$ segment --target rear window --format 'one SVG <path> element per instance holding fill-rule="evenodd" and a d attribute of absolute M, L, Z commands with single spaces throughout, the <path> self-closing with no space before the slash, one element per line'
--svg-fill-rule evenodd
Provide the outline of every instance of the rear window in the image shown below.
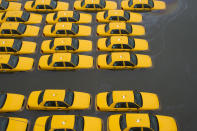
<path fill-rule="evenodd" d="M 65 100 L 64 101 L 70 106 L 72 106 L 74 99 L 74 92 L 67 90 L 66 91 Z"/>
<path fill-rule="evenodd" d="M 78 49 L 79 47 L 79 40 L 75 38 L 72 38 L 72 47 L 73 45 L 74 49 Z"/>
<path fill-rule="evenodd" d="M 110 53 L 108 56 L 107 54 L 106 60 L 107 64 L 110 64 L 112 61 Z"/>
<path fill-rule="evenodd" d="M 8 126 L 9 120 L 9 118 L 1 117 L 0 118 L 0 131 L 6 131 Z"/>
<path fill-rule="evenodd" d="M 120 117 L 119 121 L 120 127 L 120 128 L 122 131 L 127 127 L 126 118 L 126 114 L 122 114 Z"/>
<path fill-rule="evenodd" d="M 38 104 L 39 104 L 43 101 L 44 91 L 42 91 L 39 96 L 38 99 Z"/>
<path fill-rule="evenodd" d="M 15 38 L 14 43 L 12 47 L 14 49 L 18 51 L 21 49 L 22 45 L 22 41 L 20 39 L 16 39 Z"/>
<path fill-rule="evenodd" d="M 158 120 L 156 116 L 152 114 L 149 114 L 150 124 L 150 128 L 151 128 L 155 131 L 159 131 L 159 127 Z"/>
<path fill-rule="evenodd" d="M 77 131 L 84 131 L 84 118 L 81 116 L 75 116 L 75 120 L 74 129 Z"/>
<path fill-rule="evenodd" d="M 52 57 L 54 56 L 50 55 L 48 59 L 48 65 L 50 65 L 52 61 Z"/>
<path fill-rule="evenodd" d="M 107 103 L 109 107 L 113 102 L 113 99 L 112 92 L 109 92 L 107 95 Z"/>
<path fill-rule="evenodd" d="M 108 16 L 108 11 L 105 11 L 104 16 L 105 20 Z"/>
<path fill-rule="evenodd" d="M 142 107 L 143 103 L 141 93 L 137 91 L 134 91 L 134 102 L 141 107 Z"/>
<path fill-rule="evenodd" d="M 45 131 L 49 131 L 51 129 L 51 125 L 52 117 L 53 116 L 48 117 L 47 121 L 46 119 L 45 127 Z"/>

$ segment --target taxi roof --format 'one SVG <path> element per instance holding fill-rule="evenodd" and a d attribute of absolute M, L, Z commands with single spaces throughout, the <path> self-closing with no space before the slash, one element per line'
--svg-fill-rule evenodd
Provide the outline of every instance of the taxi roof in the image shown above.
<path fill-rule="evenodd" d="M 9 47 L 7 46 L 12 47 L 13 43 L 14 43 L 14 39 L 0 39 L 0 47 Z"/>
<path fill-rule="evenodd" d="M 35 5 L 44 4 L 45 5 L 49 5 L 51 2 L 51 0 L 35 0 Z"/>
<path fill-rule="evenodd" d="M 146 127 L 150 128 L 150 122 L 149 115 L 147 114 L 136 114 L 138 113 L 132 114 L 128 113 L 127 115 L 126 113 L 126 117 L 127 127 L 131 127 L 129 128 L 134 127 Z"/>
<path fill-rule="evenodd" d="M 6 17 L 21 17 L 23 13 L 23 11 L 6 11 L 8 12 L 4 12 L 6 13 Z"/>
<path fill-rule="evenodd" d="M 52 61 L 55 62 L 70 62 L 71 58 L 71 53 L 57 53 L 53 54 L 53 56 Z"/>
<path fill-rule="evenodd" d="M 53 129 L 62 129 L 60 128 L 69 129 L 74 129 L 75 120 L 75 116 L 73 115 L 54 115 L 52 116 L 51 127 Z"/>
<path fill-rule="evenodd" d="M 111 44 L 128 44 L 128 37 L 126 36 L 113 36 L 109 39 L 111 39 Z"/>
<path fill-rule="evenodd" d="M 130 53 L 128 52 L 113 52 L 115 53 L 111 53 L 112 61 L 130 61 Z"/>
<path fill-rule="evenodd" d="M 46 101 L 64 101 L 65 96 L 65 92 L 67 91 L 63 90 L 46 90 L 45 89 L 44 94 L 43 100 Z"/>
<path fill-rule="evenodd" d="M 113 23 L 109 23 L 110 30 L 111 29 L 126 29 L 126 23 L 120 22 L 111 22 Z"/>
<path fill-rule="evenodd" d="M 72 26 L 72 23 L 58 23 L 56 24 L 55 25 L 55 29 L 57 30 L 62 29 L 60 30 L 64 29 L 67 30 L 71 30 Z"/>
<path fill-rule="evenodd" d="M 88 4 L 99 4 L 100 2 L 100 0 L 85 0 L 85 3 Z"/>
<path fill-rule="evenodd" d="M 109 10 L 108 12 L 108 16 L 124 16 L 124 11 L 122 10 Z"/>
<path fill-rule="evenodd" d="M 147 4 L 148 2 L 148 0 L 133 0 L 133 3 L 136 4 Z"/>
<path fill-rule="evenodd" d="M 12 29 L 17 30 L 17 29 L 19 25 L 19 23 L 15 22 L 4 22 L 6 23 L 2 23 L 0 27 L 0 29 Z"/>
<path fill-rule="evenodd" d="M 73 17 L 73 15 L 74 11 L 61 11 L 57 12 L 58 17 Z"/>
<path fill-rule="evenodd" d="M 55 38 L 54 41 L 54 46 L 59 46 L 62 45 L 60 46 L 65 45 L 72 45 L 72 38 Z"/>
<path fill-rule="evenodd" d="M 113 101 L 116 102 L 133 102 L 134 104 L 134 95 L 133 91 L 113 91 L 112 96 L 113 94 Z"/>
<path fill-rule="evenodd" d="M 11 55 L 7 54 L 2 54 L 4 55 L 0 55 L 0 63 L 8 63 L 9 60 Z"/>

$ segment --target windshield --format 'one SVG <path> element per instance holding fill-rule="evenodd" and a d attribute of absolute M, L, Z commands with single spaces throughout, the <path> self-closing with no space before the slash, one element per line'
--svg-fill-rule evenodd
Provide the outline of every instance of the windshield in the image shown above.
<path fill-rule="evenodd" d="M 78 25 L 73 23 L 72 25 L 72 29 L 71 29 L 74 33 L 78 33 L 79 29 L 79 26 Z"/>
<path fill-rule="evenodd" d="M 74 11 L 73 14 L 73 18 L 75 18 L 78 22 L 80 18 L 80 14 L 76 11 Z"/>
<path fill-rule="evenodd" d="M 55 25 L 53 25 L 51 29 L 51 32 L 52 34 L 55 29 Z"/>
<path fill-rule="evenodd" d="M 51 126 L 52 116 L 48 117 L 48 119 L 46 121 L 45 127 L 45 131 L 49 131 L 51 128 Z"/>
<path fill-rule="evenodd" d="M 4 8 L 5 9 L 7 9 L 9 5 L 9 2 L 2 0 L 0 4 L 0 6 Z"/>
<path fill-rule="evenodd" d="M 14 49 L 17 51 L 19 51 L 21 49 L 22 45 L 22 41 L 18 39 L 15 39 L 12 47 Z"/>
<path fill-rule="evenodd" d="M 142 107 L 143 103 L 141 93 L 137 91 L 134 91 L 134 102 L 141 107 Z"/>
<path fill-rule="evenodd" d="M 66 91 L 65 97 L 64 101 L 70 106 L 72 106 L 74 99 L 74 92 L 67 90 Z"/>
<path fill-rule="evenodd" d="M 51 40 L 50 45 L 49 43 L 49 48 L 52 49 L 54 45 L 54 40 Z"/>
<path fill-rule="evenodd" d="M 78 65 L 79 61 L 79 56 L 75 54 L 72 54 L 71 58 L 71 62 L 76 66 Z"/>
<path fill-rule="evenodd" d="M 9 120 L 9 118 L 1 117 L 0 118 L 0 131 L 6 131 L 8 126 Z"/>
<path fill-rule="evenodd" d="M 130 18 L 130 13 L 126 11 L 124 11 L 124 16 L 128 21 Z"/>
<path fill-rule="evenodd" d="M 108 23 L 105 27 L 105 31 L 106 33 L 109 29 L 109 25 Z"/>
<path fill-rule="evenodd" d="M 26 29 L 26 25 L 20 23 L 18 27 L 17 31 L 22 34 L 24 33 Z"/>
<path fill-rule="evenodd" d="M 113 99 L 112 92 L 109 92 L 107 95 L 107 105 L 109 106 L 113 103 Z"/>
<path fill-rule="evenodd" d="M 135 54 L 131 53 L 130 56 L 130 61 L 133 65 L 133 66 L 137 65 L 137 56 Z"/>
<path fill-rule="evenodd" d="M 106 4 L 105 0 L 100 0 L 100 4 L 103 8 L 107 5 Z"/>
<path fill-rule="evenodd" d="M 19 59 L 19 57 L 14 55 L 11 55 L 9 60 L 8 63 L 8 64 L 14 68 L 17 66 Z"/>
<path fill-rule="evenodd" d="M 150 128 L 151 128 L 155 131 L 159 131 L 159 127 L 158 120 L 156 116 L 152 114 L 149 114 L 150 124 Z"/>
<path fill-rule="evenodd" d="M 55 0 L 51 0 L 50 6 L 54 9 L 57 7 L 57 1 Z"/>
<path fill-rule="evenodd" d="M 129 0 L 128 4 L 129 6 L 129 7 L 133 5 L 133 0 Z"/>
<path fill-rule="evenodd" d="M 135 47 L 135 42 L 133 38 L 128 37 L 128 43 L 132 49 L 133 48 Z"/>
<path fill-rule="evenodd" d="M 50 55 L 48 59 L 48 65 L 50 65 L 52 61 L 52 57 L 54 56 Z"/>
<path fill-rule="evenodd" d="M 7 96 L 7 94 L 0 93 L 0 108 L 2 108 L 5 103 Z"/>
<path fill-rule="evenodd" d="M 108 11 L 105 11 L 104 16 L 105 20 L 108 16 Z"/>
<path fill-rule="evenodd" d="M 111 57 L 110 53 L 108 56 L 107 54 L 106 60 L 107 64 L 110 64 L 112 60 Z"/>
<path fill-rule="evenodd" d="M 122 131 L 127 127 L 126 118 L 126 114 L 122 114 L 119 119 L 120 128 Z"/>
<path fill-rule="evenodd" d="M 132 28 L 131 24 L 126 24 L 126 28 L 129 33 L 132 33 Z"/>
<path fill-rule="evenodd" d="M 56 12 L 53 17 L 53 20 L 56 20 L 57 16 L 57 12 Z"/>
<path fill-rule="evenodd" d="M 74 129 L 77 131 L 84 131 L 84 118 L 81 116 L 75 116 L 75 120 Z"/>
<path fill-rule="evenodd" d="M 39 94 L 38 101 L 38 105 L 43 101 L 44 91 L 43 91 Z"/>
<path fill-rule="evenodd" d="M 23 12 L 22 17 L 23 20 L 28 21 L 30 16 L 30 13 L 28 12 Z"/>
<path fill-rule="evenodd" d="M 79 40 L 75 38 L 72 38 L 72 47 L 74 47 L 74 49 L 78 49 L 79 47 Z"/>
<path fill-rule="evenodd" d="M 154 7 L 154 3 L 153 0 L 148 0 L 148 4 L 153 8 Z"/>
<path fill-rule="evenodd" d="M 111 38 L 107 38 L 106 41 L 106 47 L 108 47 L 111 43 Z"/>

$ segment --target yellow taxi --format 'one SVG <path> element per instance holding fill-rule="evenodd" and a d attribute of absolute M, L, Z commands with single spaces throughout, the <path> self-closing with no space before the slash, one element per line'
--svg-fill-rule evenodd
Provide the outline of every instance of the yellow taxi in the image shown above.
<path fill-rule="evenodd" d="M 72 37 L 85 36 L 90 36 L 91 34 L 91 27 L 89 26 L 80 25 L 73 23 L 57 23 L 54 25 L 46 25 L 44 28 L 43 32 L 44 36 L 49 37 L 64 37 L 68 36 Z"/>
<path fill-rule="evenodd" d="M 21 10 L 22 4 L 21 3 L 13 2 L 8 2 L 4 0 L 0 0 L 0 12 L 13 11 L 17 11 Z"/>
<path fill-rule="evenodd" d="M 103 0 L 76 0 L 74 3 L 74 9 L 76 10 L 91 11 L 95 11 L 108 10 L 117 9 L 117 3 L 113 1 Z"/>
<path fill-rule="evenodd" d="M 0 92 L 0 112 L 9 112 L 22 111 L 24 108 L 25 100 L 25 96 L 23 95 L 11 93 L 6 93 Z"/>
<path fill-rule="evenodd" d="M 152 61 L 150 56 L 146 55 L 139 54 L 135 54 L 127 52 L 113 52 L 110 54 L 103 54 L 98 56 L 97 61 L 97 67 L 100 69 L 127 69 L 144 68 L 148 68 L 152 67 Z"/>
<path fill-rule="evenodd" d="M 33 13 L 29 13 L 24 11 L 6 11 L 8 12 L 0 13 L 0 23 L 9 22 L 17 22 L 27 24 L 36 24 L 41 23 L 42 19 L 42 15 Z"/>
<path fill-rule="evenodd" d="M 14 55 L 22 54 L 31 54 L 35 53 L 36 45 L 36 43 L 34 42 L 27 41 L 23 41 L 20 39 L 0 39 L 0 54 L 16 54 Z"/>
<path fill-rule="evenodd" d="M 65 70 L 82 69 L 88 69 L 93 67 L 93 57 L 91 56 L 84 55 L 80 55 L 69 53 L 55 53 L 51 55 L 47 55 L 41 56 L 41 57 L 39 61 L 39 69 L 44 70 Z"/>
<path fill-rule="evenodd" d="M 37 118 L 37 119 L 34 126 L 33 131 L 102 131 L 102 121 L 100 118 L 87 116 L 71 115 L 53 115 L 51 116 L 45 116 Z"/>
<path fill-rule="evenodd" d="M 148 114 L 142 113 L 144 114 L 134 113 L 128 113 L 124 114 L 118 114 L 109 116 L 108 121 L 108 131 L 177 131 L 177 129 L 176 120 L 173 118 L 169 116 L 156 115 L 152 114 Z"/>
<path fill-rule="evenodd" d="M 11 72 L 24 71 L 28 71 L 32 70 L 33 64 L 34 63 L 34 59 L 32 58 L 18 56 L 6 54 L 1 55 L 0 53 L 0 72 Z"/>
<path fill-rule="evenodd" d="M 92 16 L 90 14 L 84 13 L 80 13 L 76 11 L 58 11 L 60 12 L 53 13 L 49 13 L 46 17 L 46 23 L 50 24 L 54 24 L 60 22 L 64 22 L 79 23 L 91 23 L 92 21 Z"/>
<path fill-rule="evenodd" d="M 117 22 L 115 21 L 122 22 L 134 23 L 138 23 L 142 22 L 142 15 L 138 13 L 135 13 L 122 10 L 107 10 L 109 11 L 99 12 L 98 12 L 96 16 L 96 20 L 99 22 Z"/>
<path fill-rule="evenodd" d="M 28 99 L 27 105 L 27 109 L 34 110 L 73 110 L 88 109 L 90 105 L 90 94 L 87 93 L 74 91 L 66 90 L 51 89 L 47 89 L 45 90 L 37 91 L 33 91 L 30 95 Z"/>
<path fill-rule="evenodd" d="M 162 10 L 166 9 L 166 5 L 165 2 L 157 0 L 123 0 L 121 3 L 121 8 L 124 10 L 139 11 L 145 11 L 158 10 Z"/>
<path fill-rule="evenodd" d="M 29 125 L 29 124 L 28 120 L 24 118 L 10 117 L 6 117 L 0 116 L 0 122 L 1 128 L 0 126 L 1 131 L 28 131 Z"/>
<path fill-rule="evenodd" d="M 42 12 L 46 12 L 61 11 L 68 10 L 69 6 L 69 4 L 65 2 L 61 2 L 56 0 L 37 0 L 33 1 L 27 1 L 25 4 L 24 9 L 27 11 Z"/>
<path fill-rule="evenodd" d="M 100 38 L 97 43 L 97 46 L 98 50 L 103 51 L 145 51 L 149 50 L 148 41 L 143 39 L 139 39 L 125 36 L 110 36 L 112 37 L 104 38 Z"/>
<path fill-rule="evenodd" d="M 83 40 L 75 38 L 56 38 L 52 40 L 47 40 L 43 41 L 41 48 L 41 52 L 44 53 L 63 53 L 68 52 L 72 53 L 83 52 L 87 52 L 92 50 L 92 41 L 87 40 Z"/>
<path fill-rule="evenodd" d="M 97 110 L 104 111 L 132 111 L 149 110 L 158 110 L 159 108 L 159 100 L 157 95 L 153 93 L 141 92 L 129 90 L 125 90 L 121 91 L 103 92 L 96 95 L 96 106 Z"/>
<path fill-rule="evenodd" d="M 143 26 L 139 25 L 132 25 L 128 23 L 122 22 L 110 22 L 112 23 L 98 25 L 97 28 L 97 35 L 102 36 L 113 36 L 117 35 L 132 36 L 141 36 L 145 35 L 145 28 Z"/>
<path fill-rule="evenodd" d="M 26 25 L 21 23 L 11 22 L 4 22 L 6 23 L 2 23 L 0 27 L 0 37 L 34 37 L 38 36 L 39 31 L 39 27 L 30 25 Z"/>

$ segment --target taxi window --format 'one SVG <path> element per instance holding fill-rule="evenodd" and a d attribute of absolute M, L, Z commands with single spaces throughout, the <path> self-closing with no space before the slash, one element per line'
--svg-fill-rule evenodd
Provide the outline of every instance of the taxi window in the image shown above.
<path fill-rule="evenodd" d="M 55 62 L 54 65 L 54 67 L 64 67 L 64 66 L 63 62 Z"/>
<path fill-rule="evenodd" d="M 3 14 L 1 18 L 3 20 L 5 18 L 6 12 L 4 13 Z"/>
<path fill-rule="evenodd" d="M 86 8 L 94 8 L 94 4 L 88 4 L 87 3 Z"/>
<path fill-rule="evenodd" d="M 73 18 L 78 21 L 79 21 L 80 17 L 80 14 L 76 11 L 74 11 L 73 14 Z"/>
<path fill-rule="evenodd" d="M 120 34 L 119 30 L 117 29 L 115 29 L 111 31 L 111 34 Z"/>
<path fill-rule="evenodd" d="M 74 35 L 75 33 L 69 30 L 66 30 L 67 34 L 71 34 Z"/>
<path fill-rule="evenodd" d="M 126 11 L 124 11 L 124 16 L 128 21 L 130 18 L 130 13 Z"/>
<path fill-rule="evenodd" d="M 5 52 L 5 47 L 0 47 L 0 52 Z"/>
<path fill-rule="evenodd" d="M 125 66 L 135 66 L 133 64 L 127 61 L 125 61 Z"/>
<path fill-rule="evenodd" d="M 123 61 L 117 61 L 115 62 L 114 62 L 113 66 L 123 66 Z"/>
<path fill-rule="evenodd" d="M 123 49 L 132 49 L 129 45 L 125 44 L 123 44 Z"/>
<path fill-rule="evenodd" d="M 121 16 L 119 16 L 119 21 L 127 21 L 127 19 Z"/>
<path fill-rule="evenodd" d="M 100 0 L 100 5 L 104 8 L 106 5 L 106 1 L 104 0 Z"/>
<path fill-rule="evenodd" d="M 128 102 L 128 103 L 128 107 L 131 108 L 138 108 L 140 107 L 135 104 L 130 102 Z"/>
<path fill-rule="evenodd" d="M 74 92 L 67 90 L 66 91 L 66 92 L 64 100 L 69 106 L 72 106 L 74 99 Z"/>
<path fill-rule="evenodd" d="M 154 3 L 153 0 L 148 0 L 148 5 L 152 6 L 150 7 L 153 8 L 154 7 Z"/>
<path fill-rule="evenodd" d="M 65 47 L 63 46 L 58 46 L 54 49 L 57 50 L 65 50 Z"/>
<path fill-rule="evenodd" d="M 1 122 L 0 130 L 2 131 L 6 131 L 9 123 L 9 118 L 1 117 L 0 118 L 0 124 Z"/>
<path fill-rule="evenodd" d="M 55 25 L 53 25 L 51 29 L 51 31 L 52 33 L 55 29 Z"/>
<path fill-rule="evenodd" d="M 106 47 L 108 47 L 111 43 L 111 38 L 107 38 L 106 41 Z"/>
<path fill-rule="evenodd" d="M 128 131 L 142 131 L 142 128 L 140 127 L 133 127 L 135 128 L 130 128 L 130 130 Z"/>
<path fill-rule="evenodd" d="M 38 100 L 38 104 L 39 104 L 43 101 L 44 91 L 42 91 L 39 95 Z"/>
<path fill-rule="evenodd" d="M 74 67 L 74 65 L 68 62 L 65 62 L 65 66 L 68 67 Z"/>
<path fill-rule="evenodd" d="M 118 20 L 118 17 L 116 16 L 112 16 L 108 19 L 111 20 Z"/>
<path fill-rule="evenodd" d="M 54 40 L 51 40 L 50 45 L 49 44 L 50 49 L 52 49 L 54 45 Z"/>
<path fill-rule="evenodd" d="M 95 3 L 95 8 L 102 8 L 100 5 L 96 4 Z"/>
<path fill-rule="evenodd" d="M 19 22 L 25 22 L 23 19 L 16 17 L 16 21 Z"/>
<path fill-rule="evenodd" d="M 15 21 L 15 17 L 9 17 L 5 20 L 8 21 Z"/>
<path fill-rule="evenodd" d="M 32 7 L 34 7 L 35 3 L 35 2 L 34 0 L 31 6 Z"/>
<path fill-rule="evenodd" d="M 81 3 L 81 7 L 85 5 L 85 0 L 83 0 Z"/>
<path fill-rule="evenodd" d="M 126 119 L 126 114 L 122 114 L 120 117 L 119 121 L 120 125 L 120 129 L 123 131 L 127 126 Z"/>
<path fill-rule="evenodd" d="M 73 51 L 74 50 L 79 48 L 79 40 L 75 38 L 72 38 L 72 47 L 74 47 Z"/>
<path fill-rule="evenodd" d="M 1 8 L 6 9 L 8 8 L 9 4 L 9 2 L 2 0 L 0 4 Z"/>
<path fill-rule="evenodd" d="M 107 55 L 106 60 L 107 64 L 110 64 L 112 62 L 111 55 Z"/>
<path fill-rule="evenodd" d="M 155 131 L 159 131 L 159 127 L 158 120 L 156 116 L 152 114 L 149 114 L 150 124 L 150 128 L 154 130 Z"/>
<path fill-rule="evenodd" d="M 15 52 L 17 51 L 12 48 L 8 47 L 7 47 L 7 52 Z"/>
<path fill-rule="evenodd" d="M 51 6 L 47 5 L 45 5 L 45 8 L 48 9 L 53 9 Z"/>
<path fill-rule="evenodd" d="M 68 17 L 68 21 L 71 22 L 77 22 L 74 18 Z"/>
<path fill-rule="evenodd" d="M 53 19 L 54 21 L 57 17 L 57 12 L 56 12 L 53 17 Z"/>
<path fill-rule="evenodd" d="M 21 17 L 24 21 L 28 21 L 30 16 L 30 13 L 28 12 L 23 12 L 22 16 Z"/>
<path fill-rule="evenodd" d="M 142 4 L 137 4 L 133 7 L 136 8 L 142 8 Z"/>
<path fill-rule="evenodd" d="M 6 64 L 1 64 L 3 70 L 4 69 L 11 69 L 13 68 L 8 65 Z"/>
<path fill-rule="evenodd" d="M 37 4 L 36 9 L 45 9 L 44 5 L 38 5 Z"/>
<path fill-rule="evenodd" d="M 79 25 L 73 23 L 72 26 L 71 30 L 75 33 L 78 33 L 79 29 Z"/>
<path fill-rule="evenodd" d="M 50 6 L 52 6 L 49 8 L 54 9 L 57 7 L 57 0 L 51 0 Z M 48 6 L 47 4 L 46 6 Z"/>
<path fill-rule="evenodd" d="M 74 129 L 77 131 L 84 131 L 84 117 L 80 116 L 75 116 L 75 120 Z"/>
<path fill-rule="evenodd" d="M 51 107 L 56 107 L 56 102 L 54 101 L 47 101 L 44 105 L 44 106 Z"/>
<path fill-rule="evenodd" d="M 112 49 L 121 49 L 121 47 L 122 49 L 121 44 L 114 44 L 112 47 Z"/>
<path fill-rule="evenodd" d="M 59 30 L 55 33 L 58 34 L 66 34 L 65 31 L 66 30 Z"/>
<path fill-rule="evenodd" d="M 125 30 L 121 30 L 121 34 L 130 34 Z"/>
<path fill-rule="evenodd" d="M 1 34 L 11 34 L 11 31 L 8 29 L 3 29 L 1 32 Z"/>
<path fill-rule="evenodd" d="M 150 5 L 146 4 L 144 4 L 144 8 L 151 8 Z"/>
<path fill-rule="evenodd" d="M 115 108 L 126 108 L 127 106 L 125 102 L 119 102 L 121 103 L 117 103 L 115 106 Z"/>
<path fill-rule="evenodd" d="M 0 93 L 0 108 L 2 108 L 6 101 L 7 95 L 6 93 Z M 0 127 L 0 129 L 1 129 L 1 128 Z"/>
<path fill-rule="evenodd" d="M 105 31 L 106 33 L 109 29 L 109 24 L 106 24 L 105 27 Z"/>
<path fill-rule="evenodd" d="M 47 118 L 45 126 L 45 130 L 48 131 L 52 128 L 51 127 L 52 116 L 51 116 Z"/>
<path fill-rule="evenodd" d="M 12 30 L 12 34 L 16 34 L 20 35 L 20 33 L 18 31 L 14 30 Z"/>
<path fill-rule="evenodd" d="M 66 46 L 66 49 L 69 50 L 73 50 L 75 49 L 70 46 Z"/>
<path fill-rule="evenodd" d="M 58 101 L 57 100 L 57 105 L 60 107 L 64 107 L 68 108 L 68 104 L 67 106 L 64 102 Z"/>

